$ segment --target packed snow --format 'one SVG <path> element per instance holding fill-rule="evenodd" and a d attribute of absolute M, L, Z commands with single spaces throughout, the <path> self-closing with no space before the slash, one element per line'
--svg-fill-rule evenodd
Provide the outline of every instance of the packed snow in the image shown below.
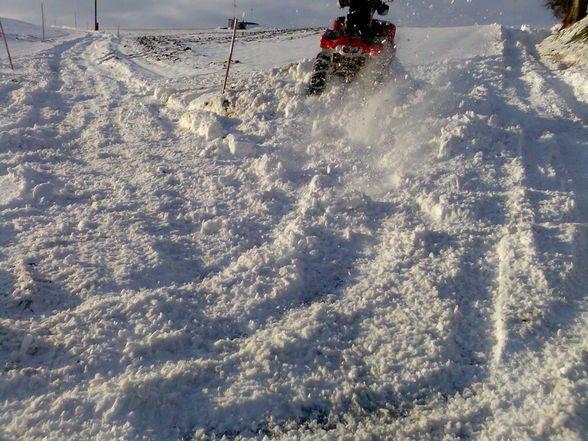
<path fill-rule="evenodd" d="M 0 440 L 166 440 L 350 440 L 543 440 L 584 441 L 588 436 L 586 404 L 588 247 L 588 100 L 577 82 L 588 75 L 584 69 L 569 76 L 561 66 L 544 63 L 536 47 L 550 32 L 532 27 L 445 21 L 450 27 L 399 28 L 397 57 L 383 86 L 375 86 L 365 77 L 347 85 L 336 81 L 319 97 L 305 95 L 321 29 L 241 31 L 226 97 L 219 95 L 230 36 L 227 30 L 99 33 L 59 29 L 43 43 L 35 26 L 3 19 L 15 55 L 16 73 L 0 58 Z"/>

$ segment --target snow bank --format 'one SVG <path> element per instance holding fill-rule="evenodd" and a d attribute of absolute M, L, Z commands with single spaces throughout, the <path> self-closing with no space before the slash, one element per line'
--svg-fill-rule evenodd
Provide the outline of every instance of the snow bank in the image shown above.
<path fill-rule="evenodd" d="M 538 49 L 542 55 L 549 63 L 554 64 L 562 70 L 561 74 L 565 78 L 566 82 L 572 86 L 577 96 L 585 102 L 588 102 L 588 84 L 585 78 L 585 73 L 588 68 L 588 18 L 586 18 L 570 27 L 557 32 L 543 41 L 538 45 Z"/>
<path fill-rule="evenodd" d="M 557 61 L 559 61 L 571 66 L 577 66 L 581 68 L 588 66 L 588 17 L 573 25 L 554 34 L 543 41 L 538 47 L 543 55 Z"/>

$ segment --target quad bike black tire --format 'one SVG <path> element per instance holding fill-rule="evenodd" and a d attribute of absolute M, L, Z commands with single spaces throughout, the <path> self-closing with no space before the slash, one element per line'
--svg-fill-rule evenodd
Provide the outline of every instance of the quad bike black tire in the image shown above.
<path fill-rule="evenodd" d="M 329 56 L 325 54 L 319 53 L 315 59 L 313 66 L 313 71 L 310 82 L 309 89 L 309 94 L 314 95 L 318 95 L 322 93 L 326 87 L 329 73 L 331 66 L 331 60 Z"/>

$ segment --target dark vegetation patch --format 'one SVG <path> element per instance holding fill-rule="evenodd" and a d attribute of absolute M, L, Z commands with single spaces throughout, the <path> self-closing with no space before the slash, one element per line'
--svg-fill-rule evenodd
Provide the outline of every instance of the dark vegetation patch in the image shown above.
<path fill-rule="evenodd" d="M 588 43 L 588 25 L 571 38 L 570 42 L 577 42 L 577 41 L 581 42 Z"/>
<path fill-rule="evenodd" d="M 166 61 L 177 62 L 182 59 L 181 54 L 190 51 L 197 50 L 198 46 L 212 42 L 229 45 L 232 37 L 230 33 L 218 33 L 212 32 L 210 33 L 179 35 L 146 35 L 138 37 L 132 39 L 133 43 L 138 46 L 138 53 L 131 54 L 132 57 L 141 56 L 145 56 L 160 61 Z M 311 28 L 303 29 L 288 29 L 282 30 L 278 29 L 270 30 L 251 31 L 239 32 L 237 36 L 239 42 L 249 43 L 269 39 L 279 38 L 289 40 L 304 37 L 310 32 L 319 32 L 321 29 Z"/>

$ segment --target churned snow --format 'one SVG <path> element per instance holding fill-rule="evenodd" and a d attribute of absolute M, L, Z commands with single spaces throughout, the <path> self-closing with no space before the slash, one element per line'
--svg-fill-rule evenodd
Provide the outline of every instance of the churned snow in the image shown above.
<path fill-rule="evenodd" d="M 397 60 L 383 86 L 374 86 L 367 75 L 348 85 L 336 82 L 320 97 L 305 96 L 320 30 L 248 31 L 239 35 L 228 96 L 219 96 L 228 42 L 227 31 L 106 34 L 59 30 L 47 43 L 31 37 L 19 53 L 17 36 L 39 31 L 19 22 L 3 20 L 16 53 L 14 74 L 2 60 L 0 75 L 0 438 L 8 440 L 392 440 L 584 440 L 588 436 L 586 396 L 588 249 L 588 100 L 561 70 L 541 62 L 536 46 L 548 33 L 525 26 L 507 27 L 498 24 L 445 28 L 399 28 Z"/>

